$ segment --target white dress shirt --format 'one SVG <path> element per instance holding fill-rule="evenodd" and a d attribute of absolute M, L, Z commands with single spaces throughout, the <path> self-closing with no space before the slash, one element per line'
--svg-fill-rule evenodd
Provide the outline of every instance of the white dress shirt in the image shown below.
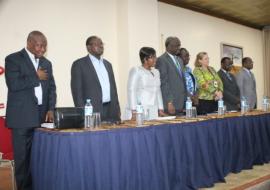
<path fill-rule="evenodd" d="M 231 77 L 229 72 L 221 68 L 221 69 L 229 80 L 232 80 L 232 77 Z"/>
<path fill-rule="evenodd" d="M 128 99 L 125 118 L 123 119 L 131 119 L 132 115 L 132 110 L 135 110 L 138 103 L 142 103 L 141 104 L 144 108 L 149 110 L 149 119 L 156 119 L 158 116 L 158 111 L 159 109 L 163 110 L 163 104 L 161 91 L 160 86 L 161 85 L 160 78 L 160 74 L 158 70 L 154 68 L 150 70 L 145 69 L 143 66 L 138 66 L 140 67 L 135 67 L 130 70 L 128 81 L 127 91 L 128 95 Z"/>
<path fill-rule="evenodd" d="M 168 52 L 167 53 L 171 58 L 174 62 L 174 63 L 178 69 L 180 67 L 179 63 L 177 60 L 176 56 L 173 55 Z M 180 69 L 181 69 L 182 68 L 180 68 Z"/>
<path fill-rule="evenodd" d="M 94 56 L 90 54 L 89 55 L 89 56 L 97 74 L 101 87 L 102 91 L 102 102 L 104 103 L 109 102 L 111 101 L 110 90 L 110 85 L 109 76 L 104 64 L 102 58 L 98 59 Z"/>
<path fill-rule="evenodd" d="M 35 92 L 35 95 L 38 101 L 38 105 L 42 105 L 42 98 L 43 94 L 42 90 L 41 83 L 39 83 L 39 86 L 34 88 Z M 34 55 L 35 54 L 32 54 L 26 47 L 25 49 L 31 60 L 36 71 L 37 71 L 39 64 L 39 59 L 36 59 Z"/>
<path fill-rule="evenodd" d="M 178 72 L 182 78 L 182 69 L 177 57 L 178 56 L 175 56 L 171 54 L 168 52 L 166 53 L 170 56 L 174 63 L 178 71 Z"/>
<path fill-rule="evenodd" d="M 251 71 L 248 69 L 243 67 L 243 69 L 247 72 L 250 77 L 252 77 Z"/>

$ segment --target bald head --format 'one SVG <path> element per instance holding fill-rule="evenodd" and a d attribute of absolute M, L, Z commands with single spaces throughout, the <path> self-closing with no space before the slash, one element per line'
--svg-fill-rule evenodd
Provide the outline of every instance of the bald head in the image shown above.
<path fill-rule="evenodd" d="M 45 36 L 42 32 L 38 31 L 34 31 L 30 32 L 27 38 L 27 49 L 37 58 L 41 58 L 45 53 L 47 49 L 47 40 Z"/>

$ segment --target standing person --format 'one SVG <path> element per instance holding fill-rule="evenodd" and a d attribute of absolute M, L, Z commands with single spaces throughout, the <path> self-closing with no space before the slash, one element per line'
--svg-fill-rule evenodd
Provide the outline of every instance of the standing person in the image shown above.
<path fill-rule="evenodd" d="M 180 40 L 176 37 L 168 37 L 165 42 L 166 52 L 160 56 L 157 60 L 156 68 L 159 70 L 160 74 L 162 95 L 164 107 L 165 112 L 172 115 L 177 114 L 182 114 L 187 95 L 185 83 L 185 79 L 183 69 L 184 67 L 181 59 L 176 56 L 178 50 L 179 50 L 181 45 Z"/>
<path fill-rule="evenodd" d="M 228 72 L 231 71 L 233 63 L 231 59 L 228 57 L 223 57 L 221 60 L 221 68 L 218 72 L 218 74 L 223 84 L 223 96 L 224 104 L 225 104 L 228 111 L 235 110 L 239 110 L 240 108 L 240 92 L 238 86 L 236 82 L 235 76 L 232 74 Z"/>
<path fill-rule="evenodd" d="M 141 104 L 144 109 L 149 109 L 149 119 L 155 119 L 159 116 L 164 116 L 162 96 L 160 86 L 160 75 L 158 70 L 154 68 L 156 61 L 156 52 L 153 48 L 149 47 L 141 47 L 139 54 L 142 65 L 132 68 L 129 74 L 127 90 L 128 98 L 127 108 L 126 115 L 126 119 L 130 119 L 134 120 L 136 115 L 136 105 Z"/>
<path fill-rule="evenodd" d="M 238 86 L 240 90 L 240 96 L 242 97 L 244 96 L 247 100 L 248 103 L 250 107 L 250 109 L 255 109 L 257 105 L 256 106 L 257 102 L 256 85 L 256 81 L 254 75 L 250 70 L 254 69 L 253 68 L 253 62 L 251 58 L 249 57 L 244 57 L 242 60 L 242 68 L 238 74 L 236 75 L 236 79 Z"/>
<path fill-rule="evenodd" d="M 217 101 L 223 97 L 223 86 L 222 82 L 214 68 L 209 66 L 209 58 L 207 53 L 205 52 L 201 52 L 197 54 L 195 62 L 195 68 L 193 72 L 194 76 L 195 76 L 198 86 L 198 94 L 199 98 L 198 113 L 201 114 L 211 113 L 215 111 L 217 111 L 218 107 Z"/>
<path fill-rule="evenodd" d="M 89 53 L 88 55 L 77 60 L 73 64 L 71 70 L 71 87 L 73 99 L 74 103 L 76 107 L 82 107 L 85 105 L 86 99 L 90 99 L 93 106 L 93 112 L 101 112 L 101 119 L 104 121 L 120 121 L 120 109 L 116 85 L 113 71 L 111 63 L 106 60 L 102 56 L 104 50 L 102 41 L 99 37 L 95 36 L 90 36 L 86 41 L 86 47 Z"/>
<path fill-rule="evenodd" d="M 27 42 L 27 46 L 20 51 L 7 56 L 5 60 L 5 66 L 6 70 L 5 75 L 8 92 L 6 116 L 7 126 L 12 129 L 12 136 L 14 153 L 15 169 L 15 173 L 17 188 L 19 190 L 31 190 L 32 188 L 30 166 L 30 157 L 33 133 L 35 128 L 40 126 L 41 123 L 46 122 L 53 122 L 53 112 L 56 102 L 56 88 L 53 75 L 51 62 L 47 59 L 44 56 L 47 46 L 47 40 L 43 33 L 39 31 L 33 31 L 28 35 Z"/>
<path fill-rule="evenodd" d="M 197 87 L 196 80 L 192 72 L 192 70 L 188 65 L 190 60 L 190 56 L 188 51 L 184 48 L 180 48 L 179 52 L 177 54 L 183 61 L 184 68 L 183 68 L 185 76 L 186 85 L 187 93 L 187 97 L 188 95 L 191 99 L 194 106 L 198 105 L 198 100 Z"/>

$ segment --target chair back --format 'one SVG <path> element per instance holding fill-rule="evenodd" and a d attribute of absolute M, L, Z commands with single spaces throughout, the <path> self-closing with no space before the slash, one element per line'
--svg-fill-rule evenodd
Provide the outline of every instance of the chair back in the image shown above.
<path fill-rule="evenodd" d="M 5 123 L 5 119 L 4 117 L 0 117 L 0 152 L 3 153 L 3 159 L 13 160 L 13 153 L 12 138 L 11 129 L 7 128 Z"/>

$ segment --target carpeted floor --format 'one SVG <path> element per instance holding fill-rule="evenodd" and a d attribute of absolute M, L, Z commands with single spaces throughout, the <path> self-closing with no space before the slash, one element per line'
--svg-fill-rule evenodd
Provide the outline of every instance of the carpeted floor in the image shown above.
<path fill-rule="evenodd" d="M 0 168 L 0 190 L 12 190 L 11 174 L 11 170 L 9 166 L 5 165 L 1 165 Z"/>
<path fill-rule="evenodd" d="M 233 173 L 229 174 L 225 179 L 227 183 L 216 183 L 214 187 L 210 188 L 204 188 L 200 190 L 247 190 L 245 189 L 254 190 L 270 190 L 270 163 L 259 166 L 254 166 L 252 170 L 244 170 L 241 172 L 237 174 L 233 174 Z"/>
<path fill-rule="evenodd" d="M 270 163 L 259 166 L 254 166 L 252 170 L 244 170 L 241 172 L 237 174 L 230 174 L 224 179 L 226 179 L 226 183 L 219 183 L 215 184 L 215 186 L 211 188 L 204 188 L 200 190 L 270 190 Z M 11 171 L 8 165 L 4 165 L 0 166 L 0 190 L 11 190 Z"/>

